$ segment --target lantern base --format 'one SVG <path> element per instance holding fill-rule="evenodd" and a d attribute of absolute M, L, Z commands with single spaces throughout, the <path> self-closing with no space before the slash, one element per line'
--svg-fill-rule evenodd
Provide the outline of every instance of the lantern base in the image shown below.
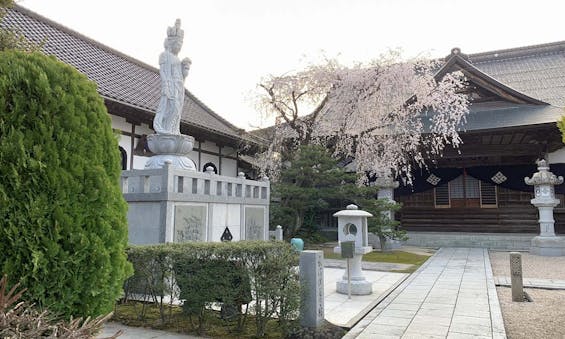
<path fill-rule="evenodd" d="M 366 280 L 351 280 L 351 295 L 368 295 L 372 294 L 372 283 Z M 338 293 L 343 294 L 348 294 L 348 281 L 346 280 L 336 281 L 336 289 Z"/>
<path fill-rule="evenodd" d="M 549 237 L 535 236 L 531 241 L 530 253 L 535 255 L 546 256 L 565 256 L 565 237 L 559 236 Z"/>

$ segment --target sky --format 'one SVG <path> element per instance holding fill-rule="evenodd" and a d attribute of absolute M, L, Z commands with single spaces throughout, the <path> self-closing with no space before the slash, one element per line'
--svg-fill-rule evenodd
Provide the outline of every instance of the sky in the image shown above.
<path fill-rule="evenodd" d="M 268 74 L 278 75 L 299 70 L 307 63 L 324 55 L 338 58 L 342 63 L 366 62 L 391 49 L 400 48 L 406 58 L 418 56 L 441 57 L 448 55 L 453 47 L 459 47 L 463 53 L 474 53 L 565 40 L 565 2 L 560 0 L 307 0 L 163 0 L 155 1 L 121 0 L 17 0 L 18 4 L 145 63 L 158 67 L 158 56 L 162 51 L 167 27 L 173 25 L 176 18 L 180 18 L 185 32 L 183 48 L 179 54 L 179 58 L 189 57 L 193 62 L 184 86 L 214 111 L 238 127 L 248 130 L 271 124 L 271 120 L 263 118 L 255 108 L 252 99 L 259 91 L 257 84 Z"/>

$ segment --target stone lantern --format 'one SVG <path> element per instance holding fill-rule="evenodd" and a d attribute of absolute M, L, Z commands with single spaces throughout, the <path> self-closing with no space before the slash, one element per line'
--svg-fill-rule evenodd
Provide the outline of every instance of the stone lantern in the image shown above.
<path fill-rule="evenodd" d="M 526 184 L 534 186 L 535 197 L 530 202 L 539 209 L 539 213 L 540 235 L 532 238 L 530 252 L 533 254 L 545 256 L 565 256 L 565 237 L 556 237 L 554 229 L 554 222 L 553 211 L 554 207 L 558 205 L 560 201 L 555 198 L 554 185 L 558 185 L 563 183 L 563 177 L 558 177 L 549 171 L 549 167 L 546 160 L 541 160 L 537 161 L 538 168 L 538 172 L 534 173 L 531 178 L 524 178 Z"/>
<path fill-rule="evenodd" d="M 370 252 L 374 249 L 368 243 L 368 235 L 367 218 L 374 216 L 366 211 L 359 210 L 357 206 L 352 204 L 347 206 L 346 209 L 335 213 L 333 216 L 338 218 L 338 237 L 339 245 L 334 248 L 334 253 L 342 253 L 341 243 L 345 241 L 354 241 L 354 252 L 351 261 L 350 275 L 351 287 L 351 294 L 356 295 L 367 295 L 372 293 L 372 283 L 366 280 L 362 272 L 361 266 L 362 256 Z M 337 282 L 337 292 L 343 294 L 348 294 L 348 273 L 347 270 L 341 280 Z"/>
<path fill-rule="evenodd" d="M 373 184 L 379 188 L 377 195 L 377 199 L 384 199 L 391 203 L 397 203 L 394 199 L 394 189 L 399 188 L 399 182 L 394 180 L 390 174 L 384 175 L 377 178 Z M 393 239 L 387 239 L 386 243 L 385 243 L 386 250 L 391 249 L 396 249 L 401 248 L 402 244 L 399 240 Z M 369 240 L 371 244 L 374 248 L 380 248 L 381 246 L 380 240 L 378 236 L 370 232 L 369 236 Z M 380 212 L 390 220 L 394 220 L 394 212 L 390 210 L 387 210 Z M 391 231 L 389 229 L 384 231 Z M 380 249 L 384 251 L 385 249 Z"/>

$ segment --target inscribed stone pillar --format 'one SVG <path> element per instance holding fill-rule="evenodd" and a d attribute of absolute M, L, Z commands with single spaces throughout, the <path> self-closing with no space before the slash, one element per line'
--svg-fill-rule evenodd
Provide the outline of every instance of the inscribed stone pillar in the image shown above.
<path fill-rule="evenodd" d="M 299 267 L 300 271 L 300 281 L 302 293 L 300 312 L 300 322 L 302 326 L 309 327 L 317 327 L 321 325 L 324 319 L 324 278 L 323 251 L 306 250 L 300 253 Z"/>
<path fill-rule="evenodd" d="M 512 301 L 520 302 L 524 302 L 523 280 L 522 269 L 522 265 L 521 254 L 517 252 L 511 252 L 509 258 L 510 256 L 510 265 L 511 281 L 512 297 Z"/>

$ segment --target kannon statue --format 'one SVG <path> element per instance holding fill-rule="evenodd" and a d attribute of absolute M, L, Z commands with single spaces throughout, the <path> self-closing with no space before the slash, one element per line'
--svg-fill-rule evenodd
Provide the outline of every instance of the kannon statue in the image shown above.
<path fill-rule="evenodd" d="M 184 100 L 184 80 L 188 74 L 190 68 L 191 62 L 189 58 L 185 58 L 181 61 L 178 57 L 178 54 L 183 45 L 184 31 L 180 28 L 181 22 L 177 19 L 174 26 L 167 29 L 167 37 L 164 43 L 165 51 L 161 53 L 159 58 L 161 85 L 161 95 L 156 115 L 153 123 L 153 127 L 157 134 L 169 134 L 180 135 L 180 123 Z"/>

